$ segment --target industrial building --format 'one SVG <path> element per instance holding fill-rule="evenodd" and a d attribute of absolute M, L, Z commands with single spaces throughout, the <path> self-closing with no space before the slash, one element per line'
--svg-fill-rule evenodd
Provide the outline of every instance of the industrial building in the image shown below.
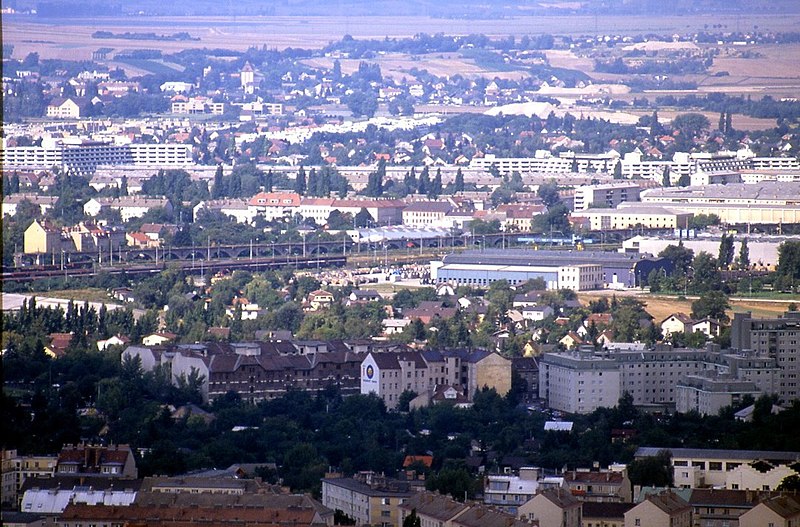
<path fill-rule="evenodd" d="M 671 264 L 668 260 L 641 254 L 625 254 L 604 252 L 529 250 L 490 250 L 473 250 L 447 255 L 442 260 L 431 263 L 431 278 L 437 283 L 449 283 L 457 285 L 485 286 L 497 280 L 506 280 L 513 285 L 521 284 L 533 279 L 541 278 L 546 282 L 548 289 L 566 288 L 576 290 L 638 287 L 653 269 L 665 269 L 668 274 L 671 270 Z"/>

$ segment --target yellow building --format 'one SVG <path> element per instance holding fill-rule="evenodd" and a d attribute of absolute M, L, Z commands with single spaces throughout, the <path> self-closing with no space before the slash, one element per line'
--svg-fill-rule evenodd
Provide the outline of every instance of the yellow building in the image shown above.
<path fill-rule="evenodd" d="M 662 229 L 686 228 L 694 214 L 687 212 L 680 212 L 657 206 L 639 204 L 627 206 L 623 204 L 620 208 L 608 209 L 590 209 L 574 213 L 573 218 L 583 218 L 588 222 L 590 231 L 615 230 L 621 230 L 633 228 Z"/>
<path fill-rule="evenodd" d="M 16 508 L 19 491 L 26 479 L 36 477 L 51 477 L 54 472 L 57 458 L 53 456 L 19 456 L 16 450 L 3 450 L 2 455 L 2 505 Z"/>
<path fill-rule="evenodd" d="M 24 231 L 24 252 L 27 254 L 54 254 L 61 251 L 64 246 L 62 242 L 61 229 L 60 229 L 46 220 L 36 220 Z"/>

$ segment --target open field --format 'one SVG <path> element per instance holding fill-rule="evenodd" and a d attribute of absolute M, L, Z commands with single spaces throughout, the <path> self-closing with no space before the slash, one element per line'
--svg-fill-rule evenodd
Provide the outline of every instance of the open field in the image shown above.
<path fill-rule="evenodd" d="M 104 17 L 89 19 L 50 20 L 24 15 L 4 15 L 2 21 L 3 43 L 14 45 L 14 58 L 22 58 L 32 51 L 38 52 L 42 58 L 89 59 L 93 50 L 102 47 L 111 47 L 116 51 L 146 48 L 158 48 L 169 54 L 187 48 L 222 48 L 243 50 L 250 46 L 319 48 L 347 34 L 360 38 L 409 37 L 421 32 L 428 33 L 467 34 L 482 33 L 490 36 L 525 35 L 546 33 L 571 35 L 590 34 L 638 34 L 651 32 L 665 34 L 694 32 L 716 24 L 746 30 L 756 26 L 762 31 L 795 31 L 800 21 L 800 15 L 752 15 L 744 21 L 735 15 L 650 17 L 632 16 L 522 16 L 499 19 L 479 20 L 443 19 L 421 16 L 396 17 L 392 16 L 348 16 L 335 13 L 329 16 L 223 17 Z M 200 41 L 177 42 L 165 41 L 154 42 L 117 39 L 92 39 L 90 34 L 99 30 L 117 33 L 146 31 L 161 34 L 171 34 L 185 31 Z"/>
<path fill-rule="evenodd" d="M 460 53 L 436 53 L 417 55 L 412 55 L 401 53 L 388 53 L 369 59 L 369 62 L 380 65 L 382 75 L 398 81 L 404 77 L 409 78 L 413 77 L 408 71 L 413 68 L 423 69 L 436 76 L 451 76 L 459 74 L 465 77 L 480 77 L 510 79 L 518 79 L 528 76 L 527 72 L 519 71 L 498 71 L 484 68 L 477 64 L 471 59 L 463 57 Z M 302 63 L 315 68 L 332 68 L 334 59 L 329 57 L 320 57 L 301 61 Z M 343 73 L 349 74 L 357 70 L 361 60 L 353 59 L 339 59 Z"/>
<path fill-rule="evenodd" d="M 643 301 L 646 305 L 645 309 L 654 317 L 655 321 L 660 322 L 675 312 L 691 313 L 691 304 L 698 297 L 692 297 L 681 299 L 672 296 L 652 295 L 644 293 L 639 293 L 634 295 L 639 300 Z M 751 311 L 754 317 L 775 317 L 786 312 L 791 301 L 747 299 L 737 299 L 731 298 L 730 303 L 733 308 L 727 312 L 732 319 L 734 312 L 742 312 Z M 595 292 L 583 292 L 578 295 L 582 303 L 586 304 L 590 301 L 604 296 L 610 299 L 614 293 L 610 291 L 599 291 Z M 631 293 L 622 293 L 629 296 Z M 795 299 L 796 304 L 800 299 Z"/>

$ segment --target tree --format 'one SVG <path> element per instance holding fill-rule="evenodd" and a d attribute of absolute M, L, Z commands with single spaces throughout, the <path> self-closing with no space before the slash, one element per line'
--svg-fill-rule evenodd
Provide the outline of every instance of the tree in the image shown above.
<path fill-rule="evenodd" d="M 226 195 L 224 182 L 223 175 L 223 170 L 221 165 L 218 165 L 214 176 L 212 189 L 211 190 L 211 197 L 214 199 L 218 199 L 223 197 Z"/>
<path fill-rule="evenodd" d="M 463 192 L 465 187 L 464 181 L 464 177 L 461 168 L 459 167 L 456 173 L 454 185 L 454 193 Z"/>
<path fill-rule="evenodd" d="M 662 186 L 665 187 L 671 187 L 670 168 L 671 167 L 667 166 L 664 169 L 662 177 Z"/>
<path fill-rule="evenodd" d="M 301 165 L 296 175 L 295 180 L 294 189 L 296 193 L 301 195 L 305 195 L 306 189 L 306 175 L 304 167 Z"/>
<path fill-rule="evenodd" d="M 776 271 L 779 276 L 785 277 L 793 280 L 800 278 L 800 241 L 785 241 L 778 247 L 778 263 Z"/>
<path fill-rule="evenodd" d="M 624 179 L 623 178 L 622 167 L 622 163 L 618 160 L 614 167 L 613 174 L 613 179 L 618 180 Z"/>
<path fill-rule="evenodd" d="M 550 182 L 540 185 L 537 191 L 537 195 L 548 208 L 557 203 L 560 202 L 560 197 L 558 191 L 558 186 L 552 179 Z"/>
<path fill-rule="evenodd" d="M 428 194 L 430 198 L 438 198 L 442 191 L 442 178 L 441 169 L 437 169 L 435 176 L 431 185 L 430 190 Z"/>
<path fill-rule="evenodd" d="M 700 298 L 692 303 L 692 317 L 696 319 L 701 319 L 707 317 L 717 319 L 722 323 L 726 323 L 730 320 L 726 313 L 730 306 L 727 295 L 717 289 L 700 295 Z"/>
<path fill-rule="evenodd" d="M 372 217 L 366 208 L 362 208 L 355 216 L 355 226 L 359 228 L 364 228 L 369 226 L 373 222 Z"/>
<path fill-rule="evenodd" d="M 713 291 L 721 289 L 721 278 L 718 261 L 710 254 L 702 250 L 693 260 L 693 269 L 694 271 L 691 282 L 693 291 L 697 292 Z"/>
<path fill-rule="evenodd" d="M 431 186 L 429 168 L 425 166 L 422 171 L 419 177 L 416 192 L 419 194 L 427 194 Z"/>
<path fill-rule="evenodd" d="M 386 176 L 386 163 L 384 159 L 381 159 L 378 164 L 377 170 L 369 174 L 367 186 L 364 191 L 364 195 L 372 197 L 378 197 L 382 196 L 384 187 L 384 180 Z"/>
<path fill-rule="evenodd" d="M 671 262 L 675 273 L 686 275 L 694 257 L 694 252 L 690 249 L 684 247 L 681 240 L 678 245 L 668 245 L 657 255 L 662 258 L 665 258 Z"/>
<path fill-rule="evenodd" d="M 720 268 L 728 268 L 732 263 L 734 256 L 734 242 L 733 235 L 726 235 L 724 232 L 722 235 L 719 249 L 718 262 Z"/>
<path fill-rule="evenodd" d="M 673 485 L 673 479 L 671 461 L 671 452 L 662 449 L 657 455 L 635 460 L 628 465 L 628 473 L 632 484 L 643 486 L 668 487 Z"/>
<path fill-rule="evenodd" d="M 741 243 L 739 254 L 736 261 L 736 265 L 737 269 L 742 270 L 746 270 L 750 268 L 750 263 L 748 243 L 748 239 L 744 238 Z"/>
<path fill-rule="evenodd" d="M 672 123 L 673 128 L 677 130 L 688 138 L 692 138 L 707 130 L 710 126 L 710 121 L 705 115 L 697 113 L 678 114 L 673 120 Z"/>
<path fill-rule="evenodd" d="M 421 527 L 421 520 L 417 514 L 416 509 L 412 509 L 411 513 L 406 517 L 403 521 L 402 527 Z"/>

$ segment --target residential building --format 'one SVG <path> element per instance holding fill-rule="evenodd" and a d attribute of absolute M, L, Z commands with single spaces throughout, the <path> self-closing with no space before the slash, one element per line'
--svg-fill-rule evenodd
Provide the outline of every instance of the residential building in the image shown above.
<path fill-rule="evenodd" d="M 669 229 L 686 228 L 694 215 L 692 212 L 678 212 L 665 207 L 658 207 L 650 205 L 627 205 L 616 208 L 589 208 L 572 214 L 571 218 L 580 218 L 586 220 L 590 231 L 601 231 L 635 229 Z"/>
<path fill-rule="evenodd" d="M 735 313 L 731 326 L 731 347 L 742 355 L 756 359 L 773 359 L 780 370 L 777 390 L 766 393 L 775 393 L 784 401 L 792 401 L 800 398 L 800 338 L 800 312 L 786 312 L 782 317 L 767 319 L 753 319 L 750 313 Z M 751 375 L 748 380 L 758 381 Z"/>
<path fill-rule="evenodd" d="M 403 503 L 414 495 L 416 490 L 409 482 L 390 479 L 371 472 L 358 473 L 354 478 L 326 478 L 322 480 L 322 501 L 323 505 L 335 511 L 341 511 L 355 521 L 357 526 L 367 525 L 385 527 L 394 527 L 399 525 L 400 507 Z"/>
<path fill-rule="evenodd" d="M 23 202 L 29 202 L 38 207 L 41 215 L 44 216 L 54 207 L 58 199 L 58 196 L 46 196 L 37 194 L 25 193 L 21 193 L 3 196 L 2 207 L 2 216 L 15 216 L 19 204 Z"/>
<path fill-rule="evenodd" d="M 50 477 L 54 474 L 57 458 L 53 456 L 27 456 L 19 455 L 17 450 L 2 450 L 2 503 L 4 508 L 9 507 L 16 508 L 19 493 L 26 479 Z"/>
<path fill-rule="evenodd" d="M 734 490 L 710 488 L 706 489 L 693 489 L 688 500 L 693 509 L 693 520 L 695 526 L 727 525 L 731 527 L 738 527 L 741 515 L 750 510 L 764 498 L 770 498 L 763 493 L 741 490 Z"/>
<path fill-rule="evenodd" d="M 248 205 L 260 216 L 269 222 L 277 220 L 291 220 L 296 212 L 298 213 L 301 200 L 301 196 L 295 193 L 281 192 L 260 192 L 248 200 Z"/>
<path fill-rule="evenodd" d="M 518 520 L 512 516 L 484 507 L 477 505 L 470 508 L 451 521 L 452 527 L 531 527 L 530 522 Z"/>
<path fill-rule="evenodd" d="M 23 237 L 23 249 L 26 254 L 49 254 L 54 255 L 61 252 L 64 249 L 70 249 L 67 240 L 62 235 L 62 230 L 50 221 L 46 220 L 34 220 L 31 224 L 25 231 Z"/>
<path fill-rule="evenodd" d="M 193 209 L 193 217 L 198 218 L 202 212 L 218 212 L 232 218 L 238 223 L 252 224 L 258 213 L 251 207 L 245 199 L 220 199 L 216 200 L 210 200 L 200 201 Z"/>
<path fill-rule="evenodd" d="M 445 351 L 408 352 L 380 352 L 367 354 L 361 365 L 361 394 L 373 393 L 382 399 L 388 408 L 395 409 L 403 392 L 412 391 L 429 402 L 434 395 L 438 387 L 451 387 L 470 401 L 476 391 L 486 387 L 494 389 L 503 396 L 511 389 L 511 361 L 496 353 L 480 350 L 443 350 Z"/>
<path fill-rule="evenodd" d="M 624 503 L 614 502 L 598 502 L 584 501 L 582 504 L 582 527 L 625 527 L 625 520 L 624 516 L 626 512 L 633 508 L 634 504 L 628 502 Z"/>
<path fill-rule="evenodd" d="M 750 510 L 739 516 L 739 527 L 795 527 L 800 524 L 800 499 L 795 495 L 785 495 L 783 496 L 776 496 L 763 501 L 755 506 Z"/>
<path fill-rule="evenodd" d="M 78 119 L 85 116 L 91 104 L 89 100 L 84 97 L 71 97 L 69 98 L 55 98 L 49 103 L 46 109 L 46 116 L 58 119 Z"/>
<path fill-rule="evenodd" d="M 207 402 L 232 391 L 239 393 L 243 399 L 254 402 L 282 396 L 290 389 L 318 392 L 335 385 L 346 395 L 360 392 L 360 368 L 365 356 L 362 352 L 353 351 L 342 343 L 336 343 L 335 348 L 303 353 L 296 345 L 289 341 L 276 340 L 263 342 L 241 343 L 213 342 L 193 344 L 172 344 L 165 347 L 130 346 L 123 352 L 122 357 L 140 357 L 144 371 L 151 371 L 157 367 L 165 367 L 171 371 L 173 383 L 177 383 L 181 375 L 189 377 L 194 369 L 205 378 L 200 391 Z"/>
<path fill-rule="evenodd" d="M 193 97 L 187 98 L 179 96 L 171 101 L 171 112 L 177 114 L 189 114 L 193 115 L 200 114 L 223 115 L 225 111 L 225 102 L 216 102 L 207 97 Z"/>
<path fill-rule="evenodd" d="M 584 470 L 567 471 L 563 475 L 567 488 L 584 502 L 592 501 L 597 502 L 631 502 L 633 497 L 631 483 L 625 470 Z"/>
<path fill-rule="evenodd" d="M 102 197 L 88 199 L 83 208 L 85 214 L 91 217 L 95 217 L 105 210 L 114 210 L 119 211 L 122 221 L 126 222 L 131 219 L 144 216 L 150 209 L 162 208 L 168 212 L 172 211 L 173 207 L 169 200 L 165 197 L 160 198 L 133 196 L 123 196 L 118 198 Z"/>
<path fill-rule="evenodd" d="M 141 484 L 141 480 L 135 479 L 122 479 L 113 477 L 103 478 L 93 478 L 89 481 L 84 477 L 57 476 L 48 478 L 31 478 L 23 486 L 20 510 L 24 512 L 41 514 L 49 518 L 48 525 L 53 525 L 52 520 L 62 513 L 71 504 L 85 504 L 93 506 L 105 505 L 127 507 L 133 503 Z"/>
<path fill-rule="evenodd" d="M 612 209 L 616 208 L 621 202 L 632 202 L 639 201 L 640 188 L 637 184 L 628 182 L 617 182 L 608 184 L 579 186 L 575 189 L 574 202 L 574 211 L 583 211 L 595 207 L 606 207 Z"/>
<path fill-rule="evenodd" d="M 685 375 L 675 386 L 676 411 L 686 413 L 692 411 L 697 412 L 701 415 L 717 415 L 722 408 L 739 405 L 748 396 L 754 399 L 758 398 L 762 393 L 752 381 L 740 380 L 732 375 Z"/>
<path fill-rule="evenodd" d="M 447 214 L 451 212 L 454 208 L 453 204 L 448 201 L 417 201 L 406 206 L 402 212 L 402 222 L 404 226 L 411 227 L 425 227 L 438 226 L 442 225 Z"/>
<path fill-rule="evenodd" d="M 582 515 L 581 502 L 567 490 L 560 488 L 548 488 L 536 495 L 526 503 L 519 507 L 518 517 L 527 521 L 538 522 L 539 527 L 580 527 Z"/>
<path fill-rule="evenodd" d="M 491 474 L 485 477 L 484 484 L 484 504 L 490 506 L 517 517 L 519 507 L 532 499 L 539 489 L 539 469 L 532 467 L 521 467 L 518 475 L 495 475 Z"/>
<path fill-rule="evenodd" d="M 448 496 L 437 493 L 423 491 L 409 497 L 399 505 L 399 516 L 397 525 L 402 525 L 404 521 L 413 511 L 420 520 L 420 527 L 452 527 L 453 521 L 470 508 L 470 505 L 456 501 Z"/>
<path fill-rule="evenodd" d="M 136 478 L 138 473 L 132 451 L 128 445 L 112 445 L 108 446 L 100 445 L 81 444 L 73 445 L 69 444 L 63 447 L 57 458 L 55 472 L 55 476 L 94 476 L 118 478 Z"/>
<path fill-rule="evenodd" d="M 56 167 L 64 171 L 84 176 L 92 176 L 99 166 L 142 166 L 162 168 L 181 168 L 192 164 L 191 144 L 163 143 L 132 143 L 123 145 L 87 140 L 45 139 L 41 146 L 7 147 L 0 149 L 0 164 L 6 169 L 34 169 L 49 170 Z"/>
<path fill-rule="evenodd" d="M 658 494 L 652 494 L 625 513 L 625 527 L 692 527 L 692 506 L 675 493 L 671 491 L 666 491 Z"/>
<path fill-rule="evenodd" d="M 668 340 L 673 334 L 678 333 L 688 334 L 692 332 L 694 321 L 693 319 L 684 313 L 673 313 L 661 322 L 660 326 L 663 337 Z"/>
<path fill-rule="evenodd" d="M 800 461 L 800 452 L 790 452 L 672 448 L 671 450 L 674 482 L 676 487 L 693 488 L 711 487 L 735 490 L 774 490 L 783 478 L 798 472 L 789 466 Z M 636 459 L 658 455 L 661 449 L 653 447 L 640 447 L 635 454 Z"/>
<path fill-rule="evenodd" d="M 324 290 L 315 290 L 308 294 L 304 307 L 309 311 L 317 311 L 328 308 L 334 303 L 335 299 L 333 294 Z"/>

